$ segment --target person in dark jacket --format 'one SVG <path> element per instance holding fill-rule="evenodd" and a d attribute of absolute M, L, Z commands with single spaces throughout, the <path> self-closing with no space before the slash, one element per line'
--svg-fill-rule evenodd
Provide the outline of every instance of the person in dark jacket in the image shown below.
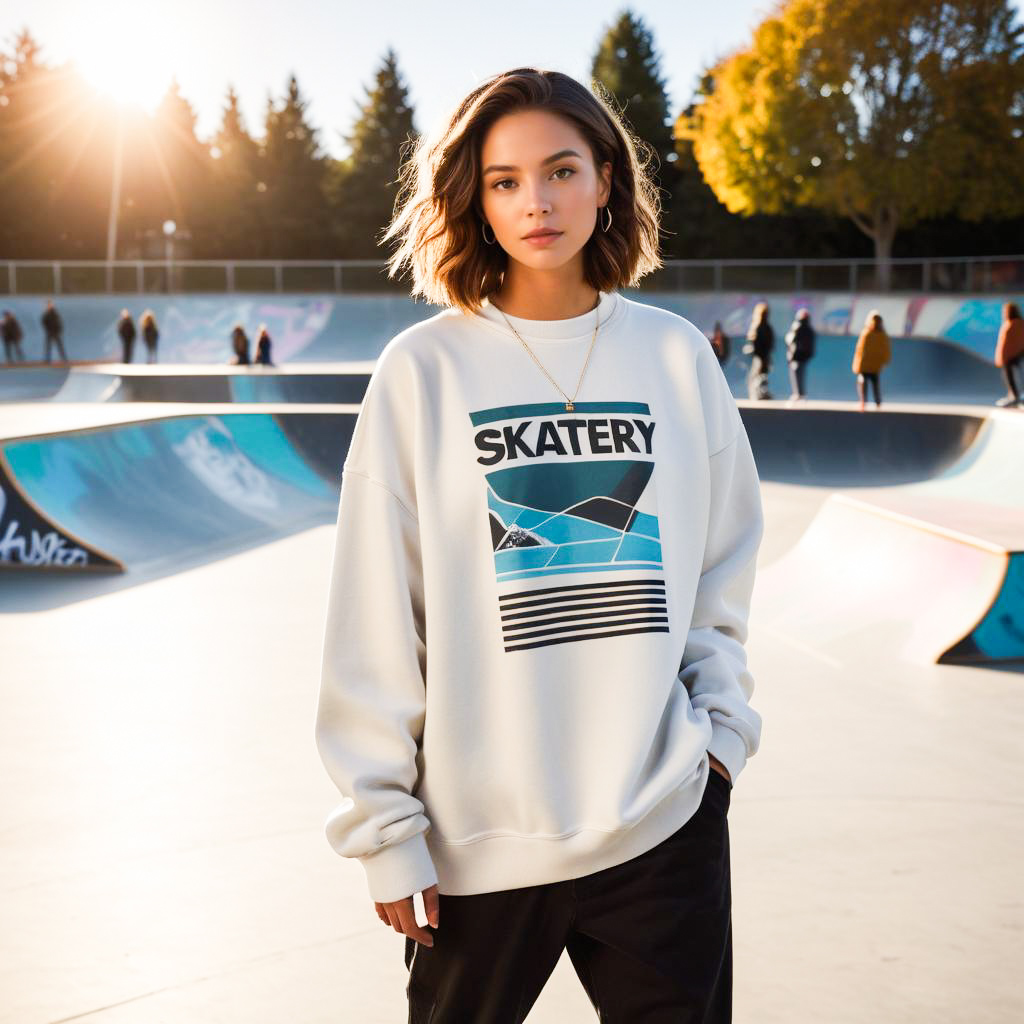
<path fill-rule="evenodd" d="M 247 365 L 251 364 L 249 349 L 250 344 L 249 339 L 242 325 L 237 323 L 231 332 L 232 346 L 235 355 L 231 362 L 232 365 Z"/>
<path fill-rule="evenodd" d="M 117 331 L 122 344 L 123 362 L 129 364 L 132 360 L 132 353 L 136 332 L 135 323 L 128 309 L 122 309 L 117 327 Z"/>
<path fill-rule="evenodd" d="M 755 306 L 743 351 L 752 357 L 747 380 L 749 397 L 753 400 L 764 400 L 773 398 L 768 383 L 772 365 L 772 357 L 775 341 L 774 331 L 769 321 L 769 308 L 767 303 L 761 302 Z"/>
<path fill-rule="evenodd" d="M 271 355 L 272 341 L 267 328 L 266 324 L 261 324 L 258 332 L 255 363 L 260 365 L 273 366 Z"/>
<path fill-rule="evenodd" d="M 140 319 L 140 328 L 147 351 L 147 363 L 157 363 L 157 345 L 159 334 L 155 316 L 151 310 L 146 310 Z"/>
<path fill-rule="evenodd" d="M 810 321 L 810 310 L 801 307 L 797 312 L 794 320 L 786 336 L 787 363 L 789 367 L 792 390 L 790 401 L 806 400 L 805 378 L 807 362 L 814 356 L 816 335 Z"/>
<path fill-rule="evenodd" d="M 46 307 L 41 317 L 41 323 L 44 331 L 45 343 L 44 359 L 48 364 L 51 360 L 50 355 L 51 345 L 55 344 L 61 359 L 65 364 L 68 360 L 62 341 L 63 321 L 52 300 L 47 302 Z"/>
<path fill-rule="evenodd" d="M 15 362 L 14 355 L 21 361 L 25 361 L 25 356 L 21 346 L 21 341 L 24 335 L 20 323 L 11 311 L 4 309 L 0 325 L 0 333 L 3 339 L 7 363 Z"/>
<path fill-rule="evenodd" d="M 714 325 L 713 332 L 710 341 L 715 351 L 720 365 L 724 367 L 728 360 L 730 352 L 730 339 L 725 333 L 720 321 L 716 321 Z"/>

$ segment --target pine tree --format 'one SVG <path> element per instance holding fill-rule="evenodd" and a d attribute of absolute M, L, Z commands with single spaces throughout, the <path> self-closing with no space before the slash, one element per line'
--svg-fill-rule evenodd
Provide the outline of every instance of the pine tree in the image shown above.
<path fill-rule="evenodd" d="M 389 49 L 375 77 L 374 88 L 367 89 L 351 133 L 344 137 L 350 148 L 349 157 L 335 163 L 330 176 L 329 194 L 333 210 L 339 254 L 345 258 L 383 258 L 377 242 L 391 220 L 398 189 L 399 168 L 404 155 L 403 146 L 414 139 L 413 114 L 406 87 L 401 78 L 394 51 Z"/>
<path fill-rule="evenodd" d="M 294 73 L 289 80 L 287 93 L 279 109 L 268 96 L 264 141 L 260 149 L 260 175 L 257 189 L 265 211 L 264 222 L 267 228 L 269 256 L 276 259 L 311 259 L 324 257 L 329 232 L 327 199 L 324 192 L 326 161 L 320 151 L 316 131 L 306 120 L 307 102 L 302 96 Z"/>
<path fill-rule="evenodd" d="M 674 214 L 674 202 L 680 175 L 675 166 L 676 156 L 664 78 L 660 71 L 660 59 L 655 51 L 652 33 L 638 16 L 626 10 L 604 35 L 592 64 L 591 76 L 613 97 L 621 115 L 630 129 L 650 150 L 652 176 L 661 189 L 663 234 L 661 242 L 663 255 L 667 258 L 678 258 L 677 248 L 685 243 L 685 238 L 678 238 Z"/>
<path fill-rule="evenodd" d="M 259 167 L 259 145 L 248 132 L 239 104 L 239 98 L 233 86 L 229 86 L 220 125 L 212 140 L 211 154 L 213 158 L 213 189 L 217 214 L 214 225 L 215 239 L 210 244 L 217 257 L 230 259 L 259 258 L 266 253 L 265 227 L 262 220 L 263 211 L 257 190 Z"/>

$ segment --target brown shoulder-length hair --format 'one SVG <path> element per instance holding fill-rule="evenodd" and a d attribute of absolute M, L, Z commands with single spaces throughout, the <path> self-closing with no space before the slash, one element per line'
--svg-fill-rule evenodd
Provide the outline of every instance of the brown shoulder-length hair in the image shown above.
<path fill-rule="evenodd" d="M 602 292 L 636 284 L 644 275 L 663 266 L 659 251 L 660 195 L 648 171 L 654 151 L 630 132 L 598 81 L 593 80 L 593 92 L 561 72 L 522 67 L 493 76 L 472 90 L 455 109 L 434 141 L 420 137 L 402 145 L 412 151 L 401 166 L 393 219 L 380 241 L 398 238 L 401 244 L 388 260 L 390 279 L 408 266 L 413 278 L 412 295 L 422 295 L 428 302 L 470 312 L 498 289 L 509 258 L 500 245 L 487 245 L 482 237 L 483 211 L 479 195 L 482 145 L 489 127 L 504 114 L 537 108 L 569 119 L 588 141 L 596 167 L 609 160 L 613 166 L 608 204 L 613 222 L 607 233 L 598 226 L 583 250 L 584 278 L 589 285 Z"/>

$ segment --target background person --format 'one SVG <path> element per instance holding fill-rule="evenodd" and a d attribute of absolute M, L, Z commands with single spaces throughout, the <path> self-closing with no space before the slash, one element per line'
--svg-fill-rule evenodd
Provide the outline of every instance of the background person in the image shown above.
<path fill-rule="evenodd" d="M 15 357 L 20 361 L 25 362 L 25 356 L 21 346 L 21 341 L 24 335 L 20 323 L 11 311 L 4 309 L 0 323 L 0 335 L 2 335 L 5 351 L 5 356 L 8 363 L 14 363 Z"/>
<path fill-rule="evenodd" d="M 122 347 L 122 363 L 132 363 L 133 349 L 136 334 L 136 327 L 133 319 L 128 309 L 122 309 L 117 326 L 117 331 Z"/>
<path fill-rule="evenodd" d="M 249 365 L 251 361 L 249 352 L 250 346 L 250 341 L 242 325 L 237 323 L 232 330 L 231 339 L 234 356 L 231 361 L 231 365 Z"/>
<path fill-rule="evenodd" d="M 266 324 L 261 324 L 258 332 L 256 349 L 255 362 L 257 364 L 268 366 L 273 366 L 271 355 L 272 341 Z"/>
<path fill-rule="evenodd" d="M 728 360 L 730 352 L 730 340 L 728 336 L 725 332 L 720 321 L 716 321 L 713 330 L 710 340 L 718 358 L 719 364 L 724 368 Z"/>
<path fill-rule="evenodd" d="M 770 313 L 768 303 L 760 302 L 754 308 L 743 351 L 752 357 L 747 380 L 749 398 L 753 400 L 766 400 L 772 398 L 768 381 L 772 366 L 772 358 L 775 341 L 774 331 L 769 320 Z"/>
<path fill-rule="evenodd" d="M 51 345 L 56 345 L 61 360 L 67 364 L 68 360 L 62 341 L 63 321 L 52 300 L 47 302 L 45 309 L 41 317 L 41 323 L 43 328 L 45 341 L 44 354 L 44 361 L 48 364 L 51 360 L 50 353 Z"/>
<path fill-rule="evenodd" d="M 882 316 L 876 309 L 869 313 L 857 342 L 851 368 L 857 375 L 857 387 L 859 399 L 859 411 L 865 411 L 866 384 L 870 383 L 874 390 L 876 409 L 881 406 L 880 384 L 879 379 L 881 371 L 891 360 L 891 341 L 884 328 Z"/>
<path fill-rule="evenodd" d="M 791 401 L 806 400 L 806 365 L 814 355 L 816 335 L 810 321 L 810 311 L 806 308 L 801 308 L 797 312 L 793 322 L 786 336 L 787 362 L 790 371 L 791 389 Z"/>
<path fill-rule="evenodd" d="M 1008 388 L 1008 395 L 995 403 L 999 406 L 1024 405 L 1021 387 L 1015 379 L 1015 372 L 1024 375 L 1024 322 L 1018 305 L 1013 302 L 1006 302 L 1003 307 L 1003 321 L 1000 328 L 994 360 L 995 366 L 1001 368 Z"/>
<path fill-rule="evenodd" d="M 159 331 L 154 313 L 150 310 L 146 310 L 140 319 L 141 334 L 147 350 L 147 363 L 157 363 L 157 347 L 159 336 Z"/>

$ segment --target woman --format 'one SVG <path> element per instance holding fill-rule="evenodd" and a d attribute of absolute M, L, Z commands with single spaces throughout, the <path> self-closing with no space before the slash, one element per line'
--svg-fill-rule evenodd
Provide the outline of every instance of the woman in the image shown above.
<path fill-rule="evenodd" d="M 274 365 L 271 357 L 272 343 L 270 335 L 266 324 L 261 324 L 258 330 L 255 363 L 259 365 L 270 366 Z"/>
<path fill-rule="evenodd" d="M 744 353 L 752 356 L 748 377 L 748 395 L 751 400 L 766 400 L 772 397 L 768 381 L 772 366 L 772 356 L 775 340 L 774 331 L 769 321 L 769 307 L 767 303 L 761 302 L 755 305 L 747 335 L 747 343 L 743 349 Z"/>
<path fill-rule="evenodd" d="M 1007 302 L 1003 308 L 1003 321 L 1000 328 L 994 360 L 996 366 L 1001 368 L 1008 388 L 1008 396 L 995 402 L 999 406 L 1024 405 L 1020 388 L 1015 379 L 1015 370 L 1024 373 L 1024 321 L 1017 303 Z"/>
<path fill-rule="evenodd" d="M 857 387 L 859 399 L 859 411 L 865 411 L 865 402 L 866 382 L 870 382 L 874 390 L 876 408 L 881 406 L 879 375 L 881 371 L 891 360 L 891 345 L 889 337 L 884 328 L 882 316 L 876 309 L 869 313 L 857 342 L 852 363 L 852 371 L 857 374 Z"/>
<path fill-rule="evenodd" d="M 155 363 L 157 359 L 157 345 L 159 334 L 155 316 L 151 310 L 146 310 L 140 319 L 141 332 L 147 351 L 147 363 Z"/>
<path fill-rule="evenodd" d="M 658 266 L 658 195 L 632 137 L 610 103 L 563 74 L 522 67 L 482 82 L 461 102 L 437 140 L 421 139 L 403 168 L 395 218 L 382 239 L 399 238 L 390 274 L 411 268 L 414 294 L 447 308 L 390 339 L 371 375 L 344 464 L 326 619 L 316 738 L 322 761 L 345 798 L 325 822 L 335 852 L 361 861 L 378 918 L 405 938 L 410 1020 L 522 1022 L 565 949 L 602 1019 L 647 1021 L 655 1005 L 674 1020 L 728 1021 L 731 1013 L 732 949 L 728 821 L 732 785 L 759 743 L 761 718 L 748 702 L 754 686 L 743 644 L 763 519 L 756 468 L 735 400 L 706 337 L 684 317 L 618 294 Z M 417 921 L 413 897 L 422 894 L 425 925 Z"/>
<path fill-rule="evenodd" d="M 251 361 L 249 353 L 250 342 L 244 328 L 240 323 L 236 323 L 233 328 L 231 336 L 232 344 L 234 355 L 233 359 L 230 361 L 231 365 L 249 365 Z"/>

